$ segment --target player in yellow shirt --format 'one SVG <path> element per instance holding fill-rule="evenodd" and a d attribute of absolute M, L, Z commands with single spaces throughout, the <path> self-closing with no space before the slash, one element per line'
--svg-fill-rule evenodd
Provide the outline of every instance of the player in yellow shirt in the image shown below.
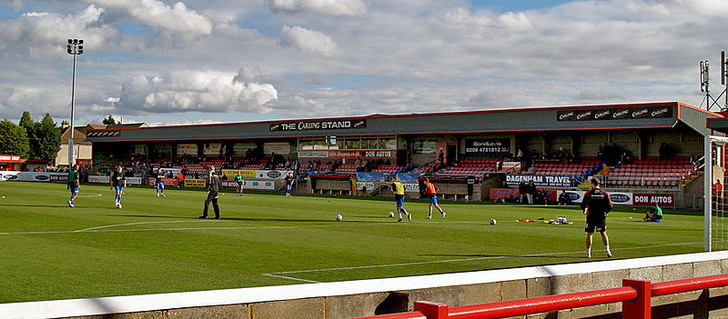
<path fill-rule="evenodd" d="M 408 213 L 404 207 L 405 193 L 405 189 L 403 183 L 399 182 L 396 174 L 392 175 L 391 188 L 393 193 L 394 193 L 396 205 L 399 216 L 398 222 L 402 222 L 402 212 L 406 215 L 409 221 L 412 221 L 412 217 L 410 213 Z"/>

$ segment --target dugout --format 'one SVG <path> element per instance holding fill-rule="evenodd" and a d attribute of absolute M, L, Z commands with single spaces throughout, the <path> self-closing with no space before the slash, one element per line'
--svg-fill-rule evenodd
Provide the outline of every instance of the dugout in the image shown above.
<path fill-rule="evenodd" d="M 710 133 L 705 122 L 723 119 L 722 115 L 677 102 L 652 103 L 542 107 L 461 112 L 385 115 L 218 124 L 106 129 L 91 130 L 86 138 L 93 143 L 95 164 L 99 164 L 104 159 L 179 157 L 200 160 L 218 159 L 232 162 L 250 157 L 294 159 L 305 165 L 338 165 L 338 169 L 327 171 L 332 175 L 351 175 L 357 173 L 356 160 L 375 163 L 377 167 L 392 167 L 389 173 L 404 169 L 447 178 L 467 179 L 473 177 L 484 200 L 489 198 L 489 188 L 499 186 L 491 179 L 514 173 L 534 174 L 533 167 L 539 163 L 559 163 L 564 160 L 558 156 L 567 151 L 574 160 L 619 161 L 618 152 L 626 152 L 633 160 L 648 160 L 668 156 L 676 160 L 703 156 L 703 138 Z M 693 188 L 700 188 L 692 182 L 671 187 L 670 191 L 682 197 Z M 459 172 L 466 160 L 486 163 L 481 170 Z M 632 185 L 625 183 L 613 187 L 635 188 L 642 186 L 649 190 L 653 185 Z M 464 193 L 458 188 L 452 195 Z"/>

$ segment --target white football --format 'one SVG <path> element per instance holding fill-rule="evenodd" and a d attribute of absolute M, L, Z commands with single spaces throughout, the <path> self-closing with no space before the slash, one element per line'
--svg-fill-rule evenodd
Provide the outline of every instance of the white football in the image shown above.
<path fill-rule="evenodd" d="M 496 225 L 497 221 L 495 219 L 491 219 L 490 221 L 490 225 Z"/>
<path fill-rule="evenodd" d="M 389 215 L 387 216 L 391 218 L 394 217 L 394 213 L 390 211 L 388 214 Z"/>
<path fill-rule="evenodd" d="M 336 217 L 336 221 L 342 221 L 343 217 L 341 214 L 337 214 Z"/>
<path fill-rule="evenodd" d="M 122 207 L 123 206 L 119 203 L 117 203 L 116 206 L 117 209 L 121 209 Z"/>

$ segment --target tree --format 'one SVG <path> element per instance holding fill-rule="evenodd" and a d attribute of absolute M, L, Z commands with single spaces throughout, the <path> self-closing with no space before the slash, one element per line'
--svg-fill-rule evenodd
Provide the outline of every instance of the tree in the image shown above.
<path fill-rule="evenodd" d="M 33 153 L 36 155 L 35 159 L 43 160 L 51 162 L 56 158 L 59 151 L 60 151 L 61 139 L 61 132 L 60 130 L 53 121 L 52 117 L 47 112 L 39 124 L 37 122 L 35 134 L 38 148 Z"/>
<path fill-rule="evenodd" d="M 33 120 L 29 112 L 30 111 L 24 111 L 21 118 L 19 122 L 19 126 L 26 128 L 26 132 L 29 128 L 33 128 L 36 123 Z"/>
<path fill-rule="evenodd" d="M 108 117 L 103 120 L 102 123 L 106 125 L 114 125 L 118 123 L 114 119 L 111 114 L 109 114 Z"/>
<path fill-rule="evenodd" d="M 38 139 L 39 135 L 37 131 L 40 123 L 35 122 L 28 111 L 24 111 L 21 118 L 19 122 L 19 126 L 25 129 L 28 139 L 29 146 L 28 159 L 39 159 L 39 155 L 38 151 L 40 147 Z"/>
<path fill-rule="evenodd" d="M 25 128 L 17 125 L 7 119 L 0 122 L 0 154 L 19 155 L 23 158 L 27 158 L 30 148 Z"/>

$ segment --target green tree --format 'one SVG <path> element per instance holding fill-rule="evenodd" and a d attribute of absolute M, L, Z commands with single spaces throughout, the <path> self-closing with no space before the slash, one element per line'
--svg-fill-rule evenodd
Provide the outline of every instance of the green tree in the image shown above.
<path fill-rule="evenodd" d="M 36 156 L 35 159 L 43 160 L 51 162 L 56 158 L 59 151 L 60 151 L 61 139 L 61 133 L 60 128 L 57 127 L 52 118 L 47 112 L 39 124 L 37 122 L 35 133 L 37 145 L 38 148 L 34 152 L 30 151 Z"/>
<path fill-rule="evenodd" d="M 28 154 L 28 159 L 39 159 L 39 152 L 40 147 L 38 139 L 39 136 L 38 131 L 39 123 L 35 122 L 30 115 L 29 111 L 24 111 L 21 118 L 19 122 L 19 126 L 25 129 L 27 135 L 28 141 L 30 148 Z"/>
<path fill-rule="evenodd" d="M 113 125 L 117 124 L 115 120 L 112 116 L 113 115 L 109 114 L 108 117 L 103 120 L 102 123 L 106 125 Z"/>
<path fill-rule="evenodd" d="M 21 118 L 19 122 L 19 126 L 26 128 L 26 132 L 29 128 L 34 128 L 32 127 L 36 124 L 35 122 L 32 118 L 29 112 L 30 111 L 24 111 Z"/>
<path fill-rule="evenodd" d="M 7 119 L 0 122 L 0 154 L 20 155 L 23 158 L 27 158 L 30 148 L 25 128 L 17 125 Z"/>

